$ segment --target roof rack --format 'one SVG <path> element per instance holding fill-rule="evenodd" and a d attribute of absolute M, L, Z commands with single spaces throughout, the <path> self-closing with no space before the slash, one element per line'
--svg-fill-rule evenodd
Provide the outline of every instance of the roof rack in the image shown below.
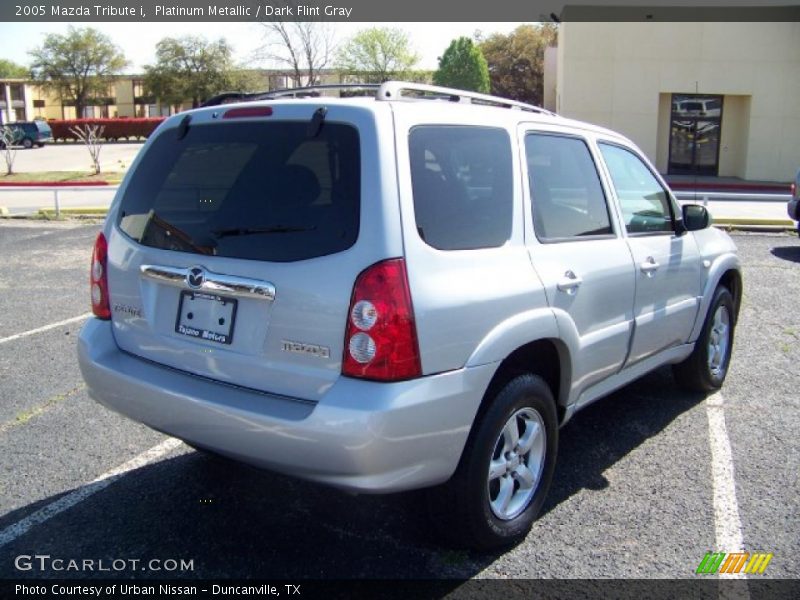
<path fill-rule="evenodd" d="M 431 99 L 442 99 L 453 102 L 517 109 L 549 115 L 556 116 L 553 112 L 537 106 L 500 97 L 452 88 L 424 84 L 395 81 L 389 81 L 381 85 L 377 96 L 377 100 L 408 100 Z M 411 91 L 411 95 L 403 94 Z"/>
<path fill-rule="evenodd" d="M 500 97 L 446 87 L 398 81 L 389 81 L 382 84 L 325 84 L 252 93 L 234 92 L 226 92 L 213 97 L 204 103 L 203 107 L 214 106 L 231 102 L 285 98 L 320 97 L 325 92 L 335 91 L 344 92 L 368 92 L 375 95 L 376 100 L 387 101 L 445 100 L 451 102 L 515 109 L 555 116 L 553 112 L 537 106 Z"/>
<path fill-rule="evenodd" d="M 324 84 L 295 88 L 288 88 L 276 90 L 250 93 L 238 92 L 227 92 L 221 93 L 211 98 L 202 104 L 202 107 L 209 107 L 229 103 L 282 98 L 317 97 L 323 95 L 323 92 L 330 91 L 371 92 L 369 93 L 375 95 L 379 88 L 379 84 L 360 84 Z"/>
<path fill-rule="evenodd" d="M 313 97 L 322 96 L 321 92 L 330 91 L 347 91 L 351 92 L 366 91 L 376 94 L 379 89 L 379 84 L 367 84 L 363 83 L 353 84 L 342 83 L 338 84 L 322 84 L 297 88 L 290 88 L 261 93 L 261 97 L 267 99 L 271 98 L 294 97 Z"/>

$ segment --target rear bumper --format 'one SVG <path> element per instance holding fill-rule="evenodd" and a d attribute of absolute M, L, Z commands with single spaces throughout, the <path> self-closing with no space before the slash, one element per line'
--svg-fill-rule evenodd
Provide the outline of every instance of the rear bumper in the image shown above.
<path fill-rule="evenodd" d="M 244 462 L 286 474 L 325 483 L 356 492 L 386 493 L 429 486 L 445 481 L 454 473 L 484 391 L 497 366 L 490 364 L 404 382 L 385 384 L 340 377 L 317 404 L 221 384 L 151 363 L 121 351 L 114 340 L 110 322 L 90 319 L 81 331 L 78 346 L 79 363 L 91 397 L 107 407 L 155 429 Z"/>

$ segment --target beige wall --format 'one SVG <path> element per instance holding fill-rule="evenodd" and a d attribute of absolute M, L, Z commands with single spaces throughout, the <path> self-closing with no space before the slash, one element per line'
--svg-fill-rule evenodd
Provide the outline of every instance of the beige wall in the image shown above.
<path fill-rule="evenodd" d="M 782 181 L 792 180 L 800 162 L 800 23 L 564 23 L 560 26 L 557 71 L 557 111 L 563 115 L 608 126 L 632 138 L 664 173 L 668 164 L 669 95 L 673 93 L 719 94 L 724 96 L 720 157 L 720 175 L 735 175 L 743 178 Z"/>
<path fill-rule="evenodd" d="M 546 47 L 544 54 L 543 91 L 543 107 L 548 110 L 556 111 L 556 92 L 557 70 L 557 55 L 558 51 L 556 47 Z"/>
<path fill-rule="evenodd" d="M 135 117 L 134 90 L 134 83 L 132 79 L 127 77 L 116 81 L 114 86 L 115 90 L 116 104 L 115 116 L 122 117 Z"/>

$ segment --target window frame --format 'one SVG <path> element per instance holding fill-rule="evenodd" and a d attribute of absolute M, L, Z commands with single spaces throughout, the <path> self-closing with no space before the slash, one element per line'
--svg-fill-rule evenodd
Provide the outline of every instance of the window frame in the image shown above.
<path fill-rule="evenodd" d="M 644 237 L 670 235 L 675 237 L 680 232 L 676 223 L 680 220 L 677 215 L 675 202 L 670 191 L 664 184 L 660 176 L 652 167 L 650 163 L 637 149 L 620 142 L 599 137 L 596 141 L 599 156 L 602 162 L 602 167 L 608 180 L 608 185 L 616 203 L 622 228 L 627 237 Z M 634 232 L 629 231 L 625 219 L 621 201 L 612 175 L 602 151 L 602 145 L 614 147 L 627 152 L 637 158 L 647 170 L 664 193 L 668 204 L 671 226 L 669 230 Z"/>
<path fill-rule="evenodd" d="M 589 138 L 577 133 L 568 133 L 554 130 L 536 129 L 527 129 L 523 129 L 522 142 L 523 163 L 525 177 L 524 186 L 526 190 L 526 214 L 534 236 L 540 244 L 554 244 L 611 239 L 619 239 L 620 231 L 615 216 L 616 212 L 610 201 L 609 190 L 604 179 L 604 174 L 601 169 L 595 149 Z M 533 192 L 530 185 L 530 172 L 527 159 L 527 149 L 526 140 L 529 135 L 536 135 L 574 139 L 583 143 L 587 150 L 595 170 L 603 197 L 612 233 L 582 236 L 562 237 L 544 237 L 540 235 L 536 228 L 533 216 Z"/>

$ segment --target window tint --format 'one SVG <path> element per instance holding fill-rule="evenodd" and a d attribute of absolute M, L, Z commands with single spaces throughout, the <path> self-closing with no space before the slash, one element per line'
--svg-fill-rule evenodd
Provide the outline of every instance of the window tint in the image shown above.
<path fill-rule="evenodd" d="M 142 244 L 164 249 L 240 258 L 273 261 L 295 261 L 339 252 L 353 245 L 358 235 L 360 203 L 360 154 L 358 132 L 354 127 L 327 122 L 317 137 L 308 138 L 306 122 L 248 123 L 190 125 L 187 136 L 179 141 L 174 130 L 159 136 L 145 154 L 122 199 L 119 225 L 126 234 Z"/>
<path fill-rule="evenodd" d="M 586 143 L 576 138 L 543 134 L 528 134 L 525 140 L 534 227 L 537 236 L 541 239 L 558 239 L 613 234 L 606 201 L 597 171 Z"/>
<path fill-rule="evenodd" d="M 601 151 L 611 176 L 617 194 L 628 233 L 673 232 L 669 197 L 650 170 L 638 156 L 627 150 L 617 146 L 606 144 L 600 144 Z"/>
<path fill-rule="evenodd" d="M 501 246 L 509 239 L 512 225 L 513 191 L 510 138 L 504 130 L 491 128 L 456 126 L 420 126 L 412 129 L 409 139 L 412 184 L 416 223 L 419 234 L 426 243 L 438 249 L 449 250 L 484 248 Z"/>

